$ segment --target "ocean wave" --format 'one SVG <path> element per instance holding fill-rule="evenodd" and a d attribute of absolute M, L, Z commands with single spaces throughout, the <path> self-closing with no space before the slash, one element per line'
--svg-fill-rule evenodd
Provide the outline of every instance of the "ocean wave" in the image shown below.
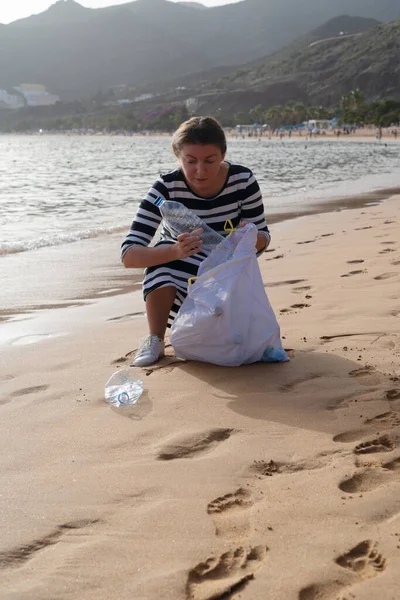
<path fill-rule="evenodd" d="M 0 256 L 4 256 L 35 250 L 46 247 L 56 246 L 76 242 L 81 240 L 97 238 L 106 235 L 122 232 L 126 232 L 129 228 L 128 226 L 118 226 L 120 227 L 101 228 L 90 230 L 84 230 L 71 233 L 60 232 L 52 236 L 44 236 L 31 240 L 23 240 L 11 242 L 0 242 Z"/>

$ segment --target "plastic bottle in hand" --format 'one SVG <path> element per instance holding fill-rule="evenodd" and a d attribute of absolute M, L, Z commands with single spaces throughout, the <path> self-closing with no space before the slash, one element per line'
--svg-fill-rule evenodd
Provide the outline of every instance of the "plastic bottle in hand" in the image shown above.
<path fill-rule="evenodd" d="M 135 377 L 130 369 L 124 369 L 114 373 L 107 382 L 105 386 L 105 398 L 108 403 L 116 407 L 134 405 L 139 399 L 143 392 L 144 387 L 141 378 Z"/>
<path fill-rule="evenodd" d="M 211 250 L 226 239 L 210 227 L 199 217 L 180 203 L 175 201 L 166 201 L 159 197 L 155 203 L 158 207 L 163 218 L 166 222 L 169 229 L 173 235 L 177 236 L 183 233 L 190 233 L 196 229 L 202 228 L 200 236 L 202 240 L 202 247 L 207 250 Z"/>

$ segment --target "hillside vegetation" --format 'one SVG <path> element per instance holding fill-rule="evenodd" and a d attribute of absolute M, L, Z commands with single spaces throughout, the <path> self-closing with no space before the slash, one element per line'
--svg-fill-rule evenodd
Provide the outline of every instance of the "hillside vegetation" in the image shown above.
<path fill-rule="evenodd" d="M 382 24 L 362 32 L 319 39 L 319 35 L 314 32 L 274 54 L 242 67 L 222 77 L 208 79 L 205 73 L 203 77 L 199 109 L 203 114 L 214 110 L 217 104 L 230 115 L 239 110 L 247 111 L 257 104 L 267 107 L 293 100 L 312 105 L 335 106 L 340 102 L 341 97 L 356 88 L 362 90 L 367 100 L 371 101 L 389 97 L 400 98 L 400 20 L 387 24 Z M 330 31 L 332 23 L 327 23 L 322 32 Z"/>

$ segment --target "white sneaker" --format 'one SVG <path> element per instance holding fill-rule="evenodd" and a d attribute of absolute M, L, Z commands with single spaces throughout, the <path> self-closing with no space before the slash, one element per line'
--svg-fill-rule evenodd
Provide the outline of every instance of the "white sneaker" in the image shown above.
<path fill-rule="evenodd" d="M 137 367 L 144 367 L 149 366 L 159 361 L 164 355 L 164 343 L 162 339 L 155 335 L 148 335 L 142 342 L 136 354 L 132 364 Z"/>

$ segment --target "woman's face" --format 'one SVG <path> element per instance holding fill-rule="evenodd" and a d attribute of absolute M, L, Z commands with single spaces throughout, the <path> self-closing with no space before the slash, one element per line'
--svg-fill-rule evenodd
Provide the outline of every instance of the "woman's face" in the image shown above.
<path fill-rule="evenodd" d="M 182 170 L 188 183 L 193 189 L 201 195 L 213 190 L 214 187 L 220 183 L 221 173 L 220 168 L 225 156 L 217 145 L 211 144 L 201 145 L 203 144 L 184 144 L 180 150 L 179 159 Z"/>

